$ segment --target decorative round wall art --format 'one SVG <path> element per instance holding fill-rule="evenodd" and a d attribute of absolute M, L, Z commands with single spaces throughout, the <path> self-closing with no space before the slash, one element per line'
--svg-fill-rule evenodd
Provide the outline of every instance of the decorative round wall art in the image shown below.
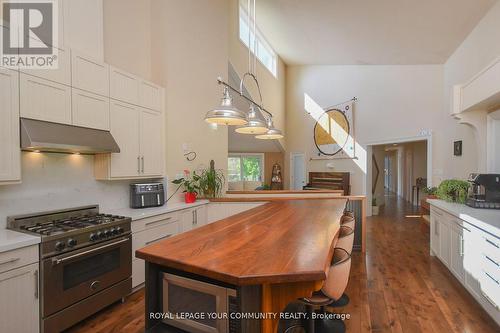
<path fill-rule="evenodd" d="M 333 156 L 346 149 L 350 139 L 350 133 L 351 125 L 346 113 L 338 109 L 330 109 L 322 114 L 317 121 L 314 127 L 314 141 L 317 148 L 322 155 Z M 349 106 L 346 106 L 346 111 L 349 111 Z"/>

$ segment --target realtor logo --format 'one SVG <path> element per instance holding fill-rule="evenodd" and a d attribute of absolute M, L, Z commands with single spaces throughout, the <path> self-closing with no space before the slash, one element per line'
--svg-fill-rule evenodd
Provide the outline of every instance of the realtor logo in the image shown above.
<path fill-rule="evenodd" d="M 2 4 L 3 19 L 2 24 L 2 54 L 1 65 L 6 67 L 17 68 L 48 69 L 57 69 L 57 48 L 52 46 L 57 44 L 57 3 L 52 0 L 10 0 Z"/>

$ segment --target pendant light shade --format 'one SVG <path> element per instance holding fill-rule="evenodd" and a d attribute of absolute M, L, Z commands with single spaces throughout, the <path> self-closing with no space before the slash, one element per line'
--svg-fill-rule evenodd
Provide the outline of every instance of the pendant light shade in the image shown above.
<path fill-rule="evenodd" d="M 244 126 L 240 127 L 239 127 L 234 131 L 241 134 L 249 134 L 256 135 L 263 134 L 267 133 L 268 129 L 268 128 L 265 122 L 258 117 L 257 113 L 253 104 L 252 105 L 251 103 L 250 108 L 248 115 L 248 124 Z"/>
<path fill-rule="evenodd" d="M 259 135 L 254 136 L 258 139 L 264 139 L 271 140 L 284 138 L 283 134 L 282 134 L 281 130 L 275 128 L 273 124 L 272 119 L 269 119 L 268 122 L 268 130 L 266 133 Z"/>
<path fill-rule="evenodd" d="M 221 106 L 214 109 L 208 112 L 205 117 L 205 122 L 221 125 L 231 125 L 242 126 L 248 123 L 247 117 L 245 113 L 232 106 L 232 98 L 229 93 L 229 89 L 226 87 L 224 87 L 224 95 L 221 101 Z"/>

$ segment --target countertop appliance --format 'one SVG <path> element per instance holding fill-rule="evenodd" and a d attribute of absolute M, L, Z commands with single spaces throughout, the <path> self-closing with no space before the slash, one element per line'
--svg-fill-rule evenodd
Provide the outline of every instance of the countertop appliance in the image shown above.
<path fill-rule="evenodd" d="M 131 292 L 131 264 L 132 258 L 131 221 L 128 217 L 100 214 L 98 205 L 32 214 L 7 217 L 8 229 L 35 235 L 41 236 L 40 256 L 41 333 L 61 332 L 108 305 L 123 298 Z"/>
<path fill-rule="evenodd" d="M 500 209 L 500 174 L 478 174 L 474 173 L 470 175 L 468 180 L 471 184 L 466 202 L 466 205 L 475 208 Z"/>
<path fill-rule="evenodd" d="M 158 207 L 164 205 L 165 201 L 165 194 L 164 187 L 163 183 L 159 182 L 153 183 L 130 184 L 130 208 L 137 208 Z"/>

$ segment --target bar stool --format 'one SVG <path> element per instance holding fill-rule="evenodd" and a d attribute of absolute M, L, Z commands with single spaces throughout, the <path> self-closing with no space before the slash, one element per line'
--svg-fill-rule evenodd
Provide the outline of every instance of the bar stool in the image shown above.
<path fill-rule="evenodd" d="M 346 226 L 347 226 L 354 230 L 355 228 L 355 218 L 344 215 L 341 218 L 340 224 Z"/>
<path fill-rule="evenodd" d="M 345 331 L 345 323 L 341 320 L 337 320 L 324 318 L 319 320 L 315 320 L 311 319 L 312 311 L 312 307 L 319 306 L 322 314 L 326 313 L 324 307 L 336 301 L 341 298 L 346 288 L 348 283 L 351 264 L 351 256 L 345 249 L 339 248 L 335 248 L 332 263 L 329 269 L 327 278 L 321 290 L 315 293 L 310 297 L 299 300 L 306 305 L 307 311 L 309 314 L 309 318 L 307 322 L 307 332 L 312 333 L 316 332 L 323 333 L 321 332 L 344 333 Z"/>
<path fill-rule="evenodd" d="M 348 224 L 344 224 L 340 226 L 339 237 L 335 246 L 343 249 L 347 251 L 350 256 L 352 253 L 354 241 L 354 229 L 346 225 Z M 343 293 L 341 297 L 335 301 L 328 305 L 331 307 L 342 307 L 348 304 L 350 300 L 347 294 Z"/>

